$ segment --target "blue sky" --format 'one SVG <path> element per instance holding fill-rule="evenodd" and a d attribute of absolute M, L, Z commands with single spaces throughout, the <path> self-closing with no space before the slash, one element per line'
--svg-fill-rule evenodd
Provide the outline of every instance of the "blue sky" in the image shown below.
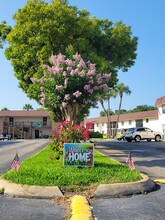
<path fill-rule="evenodd" d="M 150 105 L 154 106 L 156 99 L 165 95 L 164 87 L 165 83 L 165 22 L 165 1 L 163 0 L 70 0 L 68 4 L 75 5 L 80 9 L 85 9 L 90 12 L 91 16 L 95 16 L 98 18 L 111 20 L 113 23 L 121 20 L 127 25 L 131 26 L 133 35 L 139 37 L 137 54 L 137 58 L 134 66 L 129 69 L 127 73 L 119 72 L 119 82 L 122 82 L 129 87 L 132 92 L 131 95 L 124 95 L 123 99 L 122 108 L 127 110 L 135 108 L 138 105 Z M 22 110 L 24 105 L 28 103 L 32 105 L 34 109 L 40 107 L 36 102 L 27 98 L 27 97 L 18 86 L 18 81 L 14 76 L 13 69 L 9 61 L 5 58 L 3 50 L 0 50 L 0 78 L 1 82 L 0 87 L 0 109 L 6 107 L 10 110 Z M 0 22 L 5 19 L 9 25 L 13 25 L 12 15 L 20 8 L 21 8 L 25 5 L 26 1 L 22 0 L 13 1 L 9 0 L 1 0 L 0 9 Z M 118 109 L 119 97 L 111 100 L 111 107 L 113 111 Z M 97 117 L 102 109 L 99 105 L 99 109 L 91 109 L 90 113 L 90 117 Z"/>

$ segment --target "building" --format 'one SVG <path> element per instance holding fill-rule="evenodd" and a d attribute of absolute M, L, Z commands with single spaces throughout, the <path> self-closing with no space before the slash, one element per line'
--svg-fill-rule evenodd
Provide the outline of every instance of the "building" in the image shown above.
<path fill-rule="evenodd" d="M 162 97 L 157 99 L 155 105 L 158 108 L 155 110 L 147 111 L 131 113 L 123 114 L 120 115 L 119 119 L 118 128 L 123 128 L 125 129 L 133 127 L 137 127 L 141 126 L 143 127 L 147 127 L 153 130 L 161 132 L 164 136 L 165 138 L 165 96 Z M 97 132 L 97 131 L 101 133 L 106 137 L 107 135 L 107 117 L 99 117 L 95 118 L 86 118 L 84 123 L 89 122 L 93 122 L 94 126 L 94 131 Z M 117 115 L 113 115 L 110 117 L 111 123 L 110 121 L 111 132 L 111 136 L 114 136 L 116 123 L 117 121 Z"/>
<path fill-rule="evenodd" d="M 0 111 L 0 134 L 11 134 L 12 138 L 31 139 L 38 138 L 42 138 L 50 136 L 51 133 L 53 128 L 54 128 L 55 124 L 51 121 L 49 113 L 45 111 L 38 111 L 34 110 L 26 111 L 28 110 L 13 111 L 7 110 L 9 111 Z"/>
<path fill-rule="evenodd" d="M 45 111 L 30 110 L 30 111 L 23 110 L 17 111 L 7 110 L 9 111 L 0 111 L 0 134 L 11 134 L 13 138 L 29 139 L 40 138 L 48 137 L 54 129 L 56 125 L 51 119 L 49 113 Z M 157 99 L 155 105 L 158 108 L 155 110 L 147 111 L 124 114 L 121 114 L 119 118 L 118 128 L 122 128 L 126 129 L 128 128 L 141 126 L 143 127 L 147 127 L 153 130 L 158 131 L 165 135 L 165 96 Z M 107 134 L 107 117 L 99 117 L 95 118 L 85 118 L 84 122 L 93 122 L 94 126 L 94 131 L 102 133 L 106 138 Z M 114 136 L 117 119 L 117 115 L 112 115 L 110 124 L 111 128 L 111 136 Z"/>

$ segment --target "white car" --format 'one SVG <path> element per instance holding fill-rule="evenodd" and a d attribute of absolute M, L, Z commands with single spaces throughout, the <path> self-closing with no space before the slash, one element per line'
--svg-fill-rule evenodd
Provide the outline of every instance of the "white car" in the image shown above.
<path fill-rule="evenodd" d="M 125 140 L 128 140 L 126 141 L 131 142 L 133 139 L 135 142 L 139 142 L 141 140 L 147 140 L 149 142 L 152 140 L 159 141 L 161 140 L 163 135 L 160 132 L 151 130 L 150 128 L 142 127 L 137 127 L 133 128 L 130 128 L 126 131 L 125 136 Z"/>
<path fill-rule="evenodd" d="M 6 135 L 1 134 L 0 136 L 0 140 L 6 140 L 4 139 L 8 140 L 11 140 L 11 135 L 10 134 L 6 134 Z"/>

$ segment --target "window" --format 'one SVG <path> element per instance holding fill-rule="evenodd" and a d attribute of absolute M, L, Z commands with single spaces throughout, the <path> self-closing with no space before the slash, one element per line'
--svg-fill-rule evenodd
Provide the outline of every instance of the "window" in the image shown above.
<path fill-rule="evenodd" d="M 136 127 L 143 127 L 143 120 L 136 120 Z"/>
<path fill-rule="evenodd" d="M 102 123 L 102 128 L 104 125 L 104 123 Z"/>
<path fill-rule="evenodd" d="M 99 127 L 99 124 L 97 122 L 97 127 Z"/>
<path fill-rule="evenodd" d="M 145 128 L 138 128 L 137 131 L 140 132 L 145 131 Z"/>
<path fill-rule="evenodd" d="M 165 114 L 165 105 L 162 105 L 162 114 Z"/>
<path fill-rule="evenodd" d="M 149 119 L 146 119 L 146 123 L 148 123 Z"/>
<path fill-rule="evenodd" d="M 12 117 L 10 117 L 9 120 L 10 125 L 13 126 L 14 120 L 14 118 Z"/>
<path fill-rule="evenodd" d="M 132 125 L 132 121 L 130 119 L 129 121 L 129 125 Z"/>
<path fill-rule="evenodd" d="M 47 117 L 43 117 L 43 125 L 46 126 L 47 124 Z"/>

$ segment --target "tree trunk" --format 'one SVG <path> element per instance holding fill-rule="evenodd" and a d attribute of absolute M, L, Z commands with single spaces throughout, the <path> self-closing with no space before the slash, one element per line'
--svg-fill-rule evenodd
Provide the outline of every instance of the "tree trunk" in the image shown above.
<path fill-rule="evenodd" d="M 108 112 L 109 112 L 108 114 L 107 112 L 104 105 L 103 100 L 100 100 L 100 103 L 106 115 L 107 119 L 107 137 L 110 138 L 110 132 L 111 134 L 110 130 L 111 132 L 110 126 L 110 112 L 108 108 Z M 110 107 L 110 103 L 109 102 L 108 107 Z"/>
<path fill-rule="evenodd" d="M 116 135 L 116 134 L 118 126 L 119 119 L 120 113 L 122 102 L 122 95 L 120 95 L 120 100 L 118 112 L 116 124 L 115 129 L 114 138 Z"/>

